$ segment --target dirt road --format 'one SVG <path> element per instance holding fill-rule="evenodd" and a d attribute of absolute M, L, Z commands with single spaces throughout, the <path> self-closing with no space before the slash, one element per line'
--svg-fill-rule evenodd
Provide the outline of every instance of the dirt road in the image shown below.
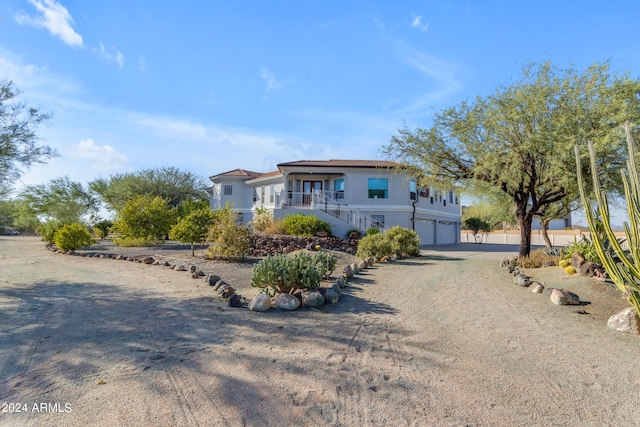
<path fill-rule="evenodd" d="M 116 425 L 271 426 L 333 425 L 340 426 L 570 426 L 640 426 L 640 338 L 608 330 L 605 318 L 626 306 L 612 288 L 580 278 L 564 279 L 559 267 L 528 272 L 552 285 L 575 291 L 586 304 L 582 306 L 555 307 L 547 297 L 516 286 L 497 265 L 502 253 L 476 252 L 473 245 L 423 253 L 427 256 L 368 269 L 349 286 L 338 305 L 296 311 L 259 313 L 226 307 L 204 282 L 162 267 L 104 259 L 53 255 L 35 238 L 0 236 L 0 426 Z"/>

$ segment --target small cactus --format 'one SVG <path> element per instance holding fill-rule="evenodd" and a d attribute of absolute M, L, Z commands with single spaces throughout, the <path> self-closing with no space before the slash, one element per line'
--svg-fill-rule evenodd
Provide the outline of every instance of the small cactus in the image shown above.
<path fill-rule="evenodd" d="M 570 264 L 570 260 L 566 259 L 564 259 L 559 262 L 559 266 L 563 268 L 563 269 L 568 267 Z"/>
<path fill-rule="evenodd" d="M 573 266 L 567 266 L 564 271 L 567 275 L 571 275 L 576 274 L 577 271 L 576 270 Z"/>

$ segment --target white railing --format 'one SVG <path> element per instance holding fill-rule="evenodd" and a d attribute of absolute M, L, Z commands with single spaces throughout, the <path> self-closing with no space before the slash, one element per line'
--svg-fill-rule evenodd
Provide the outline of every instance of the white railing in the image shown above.
<path fill-rule="evenodd" d="M 276 208 L 287 207 L 294 207 L 315 209 L 314 204 L 325 198 L 334 201 L 340 200 L 344 198 L 344 192 L 329 191 L 321 190 L 316 190 L 312 193 L 294 192 L 285 192 L 284 190 L 276 195 Z"/>
<path fill-rule="evenodd" d="M 326 194 L 329 193 L 335 193 L 333 192 L 314 192 L 312 200 L 312 209 L 316 209 L 321 210 L 333 216 L 349 223 L 354 227 L 359 229 L 365 231 L 371 228 L 376 228 L 383 232 L 387 230 L 387 227 L 382 223 L 372 218 L 371 216 L 363 214 L 360 211 L 348 208 L 346 205 L 337 203 L 336 199 L 331 198 L 334 194 Z M 340 192 L 338 194 L 343 195 Z"/>

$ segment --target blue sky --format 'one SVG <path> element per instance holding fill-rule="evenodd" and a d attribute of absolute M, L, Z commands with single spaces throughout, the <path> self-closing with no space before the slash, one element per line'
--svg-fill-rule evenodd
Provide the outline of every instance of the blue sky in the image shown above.
<path fill-rule="evenodd" d="M 205 177 L 239 167 L 264 173 L 275 169 L 277 163 L 305 159 L 381 159 L 379 151 L 401 125 L 428 127 L 434 111 L 492 92 L 494 88 L 518 78 L 524 62 L 549 60 L 559 66 L 583 67 L 609 59 L 614 70 L 640 77 L 640 51 L 637 47 L 640 3 L 633 0 L 583 1 L 273 1 L 196 2 L 138 1 L 5 0 L 0 8 L 0 79 L 12 79 L 22 92 L 21 100 L 54 114 L 51 124 L 39 132 L 49 146 L 55 147 L 62 156 L 43 166 L 35 166 L 22 177 L 23 184 L 43 183 L 61 175 L 85 183 L 101 176 L 159 166 L 175 166 Z"/>

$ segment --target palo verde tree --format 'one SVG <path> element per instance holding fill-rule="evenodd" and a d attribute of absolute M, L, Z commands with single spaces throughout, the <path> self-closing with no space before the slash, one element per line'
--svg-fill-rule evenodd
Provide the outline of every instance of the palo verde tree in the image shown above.
<path fill-rule="evenodd" d="M 48 146 L 39 144 L 40 140 L 36 133 L 37 128 L 50 120 L 51 116 L 16 100 L 19 94 L 12 82 L 3 80 L 0 84 L 0 197 L 6 196 L 10 191 L 13 183 L 21 176 L 23 168 L 27 168 L 36 163 L 44 163 L 48 160 L 57 156 L 57 152 Z"/>
<path fill-rule="evenodd" d="M 139 196 L 159 197 L 166 201 L 169 207 L 175 208 L 188 200 L 197 201 L 209 199 L 206 191 L 207 185 L 203 179 L 190 172 L 184 171 L 174 167 L 159 167 L 132 173 L 116 174 L 107 179 L 100 178 L 89 183 L 89 188 L 100 196 L 108 208 L 116 212 L 120 211 L 127 202 Z"/>
<path fill-rule="evenodd" d="M 99 200 L 87 190 L 86 191 L 81 183 L 72 181 L 68 176 L 51 179 L 47 184 L 35 185 L 28 185 L 20 192 L 18 199 L 24 202 L 32 213 L 39 216 L 55 220 L 62 224 L 69 224 L 80 222 L 87 217 L 96 216 L 99 208 Z"/>
<path fill-rule="evenodd" d="M 510 85 L 498 87 L 493 94 L 460 104 L 436 113 L 431 128 L 401 129 L 384 149 L 384 153 L 423 173 L 422 184 L 450 187 L 454 185 L 470 186 L 481 182 L 503 192 L 513 200 L 520 229 L 520 256 L 528 256 L 530 252 L 532 219 L 546 206 L 565 200 L 576 201 L 578 194 L 573 145 L 593 140 L 597 157 L 603 166 L 601 182 L 606 189 L 621 189 L 621 178 L 617 170 L 623 165 L 625 157 L 624 137 L 621 126 L 627 119 L 640 123 L 640 81 L 610 73 L 609 63 L 595 64 L 582 71 L 573 69 L 559 69 L 547 63 L 524 66 L 521 79 Z"/>

